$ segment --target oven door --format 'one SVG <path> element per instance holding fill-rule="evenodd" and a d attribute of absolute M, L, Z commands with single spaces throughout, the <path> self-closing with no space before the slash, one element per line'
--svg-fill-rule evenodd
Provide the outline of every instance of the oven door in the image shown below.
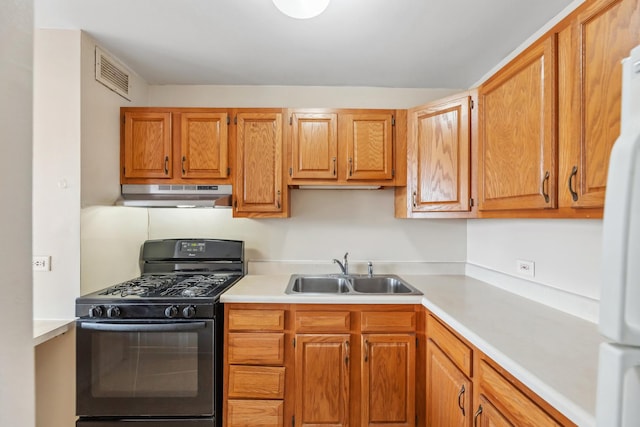
<path fill-rule="evenodd" d="M 122 321 L 114 322 L 83 320 L 77 320 L 77 390 L 76 413 L 82 417 L 155 417 L 214 416 L 214 383 L 215 334 L 214 319 L 193 321 Z"/>

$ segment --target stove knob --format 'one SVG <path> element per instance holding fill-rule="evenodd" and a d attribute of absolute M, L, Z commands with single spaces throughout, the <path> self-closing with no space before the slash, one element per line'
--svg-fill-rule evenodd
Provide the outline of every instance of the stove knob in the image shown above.
<path fill-rule="evenodd" d="M 91 318 L 101 317 L 103 314 L 103 307 L 98 305 L 99 306 L 92 306 L 89 310 L 88 316 Z"/>
<path fill-rule="evenodd" d="M 195 316 L 196 312 L 196 308 L 193 306 L 188 306 L 183 309 L 183 316 L 186 318 L 192 318 Z"/>
<path fill-rule="evenodd" d="M 177 316 L 178 314 L 178 307 L 173 305 L 168 307 L 165 310 L 165 316 L 168 318 L 173 318 Z"/>
<path fill-rule="evenodd" d="M 110 306 L 107 310 L 107 317 L 110 318 L 116 318 L 120 317 L 121 312 L 118 306 Z"/>

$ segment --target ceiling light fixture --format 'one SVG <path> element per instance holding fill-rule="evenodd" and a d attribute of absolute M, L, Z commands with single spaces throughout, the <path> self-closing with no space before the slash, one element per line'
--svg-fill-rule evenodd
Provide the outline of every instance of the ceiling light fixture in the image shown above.
<path fill-rule="evenodd" d="M 315 17 L 321 14 L 328 6 L 330 0 L 272 0 L 275 6 L 284 14 L 290 17 L 298 19 L 307 19 Z"/>

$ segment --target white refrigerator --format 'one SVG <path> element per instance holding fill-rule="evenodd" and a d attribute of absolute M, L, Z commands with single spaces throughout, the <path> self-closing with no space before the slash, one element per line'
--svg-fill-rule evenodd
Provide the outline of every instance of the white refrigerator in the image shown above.
<path fill-rule="evenodd" d="M 623 61 L 621 133 L 612 150 L 609 166 L 603 225 L 603 260 L 599 330 L 611 342 L 600 345 L 599 359 L 596 414 L 597 427 L 640 427 L 640 45 L 632 50 L 630 56 Z"/>

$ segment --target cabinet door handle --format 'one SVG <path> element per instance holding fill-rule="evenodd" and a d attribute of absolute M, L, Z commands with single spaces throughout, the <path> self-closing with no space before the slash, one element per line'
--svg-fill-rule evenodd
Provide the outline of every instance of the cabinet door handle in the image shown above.
<path fill-rule="evenodd" d="M 349 176 L 352 176 L 353 170 L 353 160 L 350 156 L 349 161 Z"/>
<path fill-rule="evenodd" d="M 474 415 L 474 419 L 473 423 L 474 427 L 477 427 L 477 422 L 478 418 L 483 411 L 482 405 L 479 405 L 478 409 Z"/>
<path fill-rule="evenodd" d="M 364 361 L 367 362 L 368 362 L 369 354 L 369 344 L 368 340 L 365 340 L 364 345 Z"/>
<path fill-rule="evenodd" d="M 183 156 L 182 159 L 182 174 L 184 175 L 186 173 L 185 168 L 186 156 Z"/>
<path fill-rule="evenodd" d="M 546 171 L 545 175 L 542 182 L 542 194 L 545 200 L 545 203 L 549 203 L 550 199 L 548 191 L 549 179 L 550 175 L 549 171 Z"/>
<path fill-rule="evenodd" d="M 415 191 L 413 191 L 412 196 L 412 204 L 415 209 L 417 206 L 417 200 L 416 202 L 417 196 L 417 192 Z"/>
<path fill-rule="evenodd" d="M 349 360 L 349 341 L 345 341 L 344 343 L 345 359 L 345 364 L 347 364 L 348 366 Z"/>
<path fill-rule="evenodd" d="M 279 189 L 277 192 L 277 196 L 276 203 L 277 209 L 280 209 L 281 207 L 281 201 L 280 203 L 281 196 L 281 192 Z"/>
<path fill-rule="evenodd" d="M 337 161 L 336 157 L 334 157 L 332 158 L 333 166 L 333 176 L 336 176 L 337 171 L 336 168 L 336 159 Z"/>
<path fill-rule="evenodd" d="M 462 413 L 463 418 L 465 415 L 465 410 L 462 401 L 463 396 L 465 392 L 465 388 L 464 384 L 463 384 L 458 395 L 458 405 Z"/>
<path fill-rule="evenodd" d="M 170 157 L 166 156 L 165 157 L 164 167 L 165 175 L 168 175 L 168 166 L 169 158 Z"/>
<path fill-rule="evenodd" d="M 574 177 L 576 177 L 578 170 L 577 166 L 573 166 L 570 177 L 569 176 L 568 183 L 569 191 L 570 191 L 572 198 L 573 202 L 578 200 L 578 194 L 574 189 L 573 183 Z"/>

